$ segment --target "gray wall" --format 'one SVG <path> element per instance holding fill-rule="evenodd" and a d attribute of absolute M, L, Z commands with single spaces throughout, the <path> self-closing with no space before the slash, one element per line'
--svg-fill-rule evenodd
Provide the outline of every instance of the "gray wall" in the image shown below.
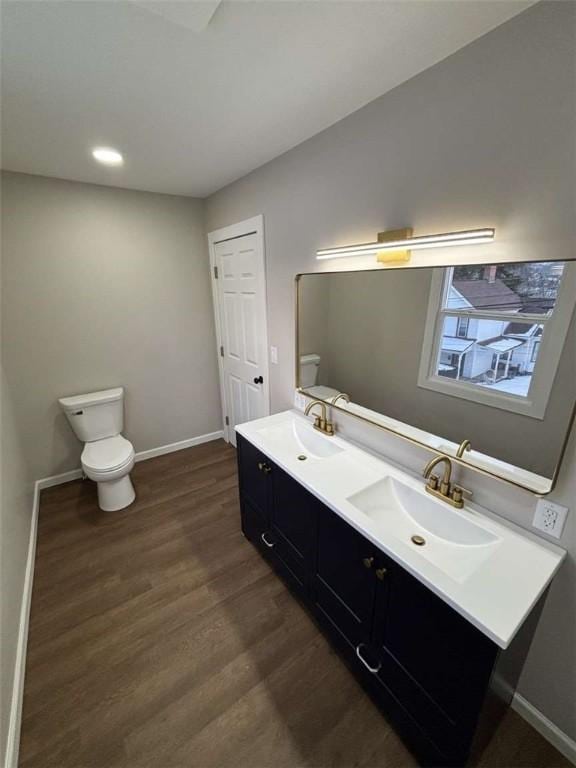
<path fill-rule="evenodd" d="M 575 36 L 575 3 L 540 3 L 462 50 L 291 151 L 212 196 L 207 202 L 207 229 L 211 230 L 260 214 L 265 214 L 269 339 L 279 350 L 279 364 L 271 369 L 271 396 L 274 411 L 292 405 L 294 333 L 293 283 L 295 273 L 351 267 L 350 263 L 315 262 L 316 248 L 371 240 L 382 229 L 413 225 L 418 234 L 495 225 L 498 241 L 492 246 L 450 250 L 454 263 L 468 261 L 562 258 L 575 253 Z M 520 691 L 571 737 L 576 739 L 576 584 L 575 571 L 576 539 L 573 510 L 561 541 L 571 554 L 554 584 L 521 683 Z M 534 497 L 515 493 L 502 484 L 466 474 L 462 478 L 477 491 L 477 498 L 524 526 L 529 527 L 534 509 Z M 576 458 L 573 440 L 554 499 L 574 505 Z M 389 451 L 420 470 L 425 453 L 388 441 Z M 413 264 L 439 264 L 440 251 L 418 251 L 413 254 Z M 343 418 L 343 428 L 358 432 L 358 423 Z"/>
<path fill-rule="evenodd" d="M 0 600 L 0 765 L 4 765 L 4 758 L 11 706 L 23 588 L 25 577 L 32 514 L 33 480 L 30 463 L 25 457 L 19 432 L 15 421 L 14 394 L 9 388 L 2 367 L 0 385 L 0 427 L 1 439 L 0 462 L 0 562 L 1 595 Z"/>
<path fill-rule="evenodd" d="M 3 318 L 5 339 L 5 371 L 12 390 L 15 417 L 34 478 L 49 476 L 78 467 L 81 448 L 57 404 L 57 397 L 123 385 L 126 389 L 124 432 L 138 452 L 222 429 L 215 342 L 202 202 L 191 198 L 146 193 L 6 172 L 2 177 Z"/>
<path fill-rule="evenodd" d="M 568 421 L 576 400 L 576 319 L 572 320 L 571 327 L 543 419 L 537 419 L 419 387 L 418 380 L 433 269 L 406 270 L 364 272 L 305 275 L 300 280 L 300 347 L 312 351 L 323 351 L 319 382 L 349 394 L 354 402 L 457 443 L 468 437 L 476 450 L 549 478 L 553 475 L 561 453 Z"/>

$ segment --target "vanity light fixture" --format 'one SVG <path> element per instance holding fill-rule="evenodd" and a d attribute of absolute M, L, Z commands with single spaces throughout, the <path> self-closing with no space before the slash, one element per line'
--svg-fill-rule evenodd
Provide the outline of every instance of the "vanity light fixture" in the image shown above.
<path fill-rule="evenodd" d="M 317 251 L 317 260 L 369 255 L 376 255 L 379 262 L 387 262 L 407 261 L 410 257 L 410 250 L 440 247 L 469 245 L 493 242 L 496 231 L 492 228 L 487 228 L 419 236 L 413 237 L 411 228 L 378 233 L 378 242 L 328 248 Z"/>
<path fill-rule="evenodd" d="M 123 165 L 124 161 L 122 154 L 113 148 L 107 147 L 97 147 L 92 150 L 92 154 L 93 158 L 104 165 L 117 167 Z"/>

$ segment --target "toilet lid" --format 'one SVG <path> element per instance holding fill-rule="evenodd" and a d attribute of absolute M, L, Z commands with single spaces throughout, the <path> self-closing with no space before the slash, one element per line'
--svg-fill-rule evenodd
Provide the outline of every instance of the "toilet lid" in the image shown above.
<path fill-rule="evenodd" d="M 81 461 L 84 466 L 97 471 L 112 471 L 129 462 L 134 457 L 134 452 L 132 444 L 121 435 L 86 443 L 81 457 Z"/>

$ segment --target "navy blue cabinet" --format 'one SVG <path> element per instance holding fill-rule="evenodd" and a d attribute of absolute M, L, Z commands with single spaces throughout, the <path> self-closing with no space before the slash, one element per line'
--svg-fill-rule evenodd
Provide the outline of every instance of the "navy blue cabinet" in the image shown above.
<path fill-rule="evenodd" d="M 371 640 L 377 585 L 375 574 L 377 567 L 377 549 L 332 511 L 323 506 L 318 510 L 317 523 L 316 560 L 311 586 L 311 597 L 317 609 L 354 648 L 361 646 L 360 653 L 367 651 L 365 647 Z"/>
<path fill-rule="evenodd" d="M 265 556 L 312 613 L 379 706 L 425 765 L 463 766 L 470 753 L 499 658 L 499 650 L 493 642 L 299 484 L 241 436 L 237 436 L 243 533 Z"/>

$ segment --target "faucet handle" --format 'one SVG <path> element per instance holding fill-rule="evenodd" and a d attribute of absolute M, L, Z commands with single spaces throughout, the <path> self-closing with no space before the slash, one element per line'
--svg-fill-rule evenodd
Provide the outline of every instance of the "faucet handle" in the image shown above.
<path fill-rule="evenodd" d="M 463 487 L 458 485 L 454 485 L 452 489 L 451 496 L 452 500 L 460 504 L 463 504 L 463 497 L 468 495 L 468 498 L 472 498 L 473 492 Z"/>
<path fill-rule="evenodd" d="M 435 474 L 431 474 L 429 477 L 427 485 L 428 487 L 429 488 L 433 490 L 437 490 L 439 481 L 439 477 Z"/>

